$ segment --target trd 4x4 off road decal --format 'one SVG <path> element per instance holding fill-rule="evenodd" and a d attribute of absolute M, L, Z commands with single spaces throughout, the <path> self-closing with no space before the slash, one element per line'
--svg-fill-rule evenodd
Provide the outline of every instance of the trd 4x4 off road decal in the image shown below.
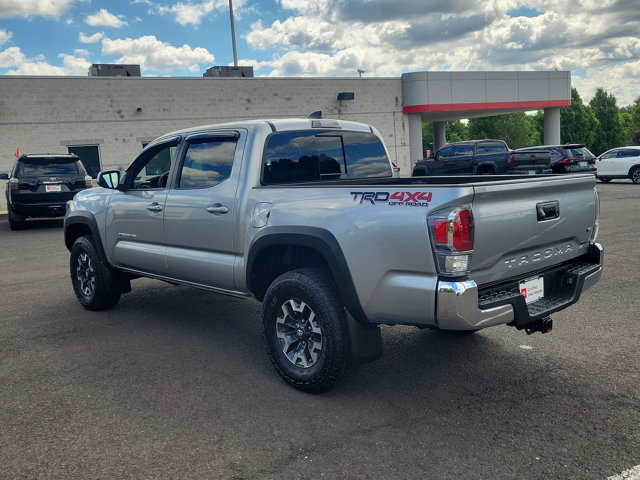
<path fill-rule="evenodd" d="M 350 192 L 353 197 L 354 202 L 357 202 L 361 204 L 368 203 L 375 205 L 381 203 L 393 206 L 411 206 L 428 207 L 432 197 L 432 192 L 396 192 L 392 193 L 386 192 Z"/>

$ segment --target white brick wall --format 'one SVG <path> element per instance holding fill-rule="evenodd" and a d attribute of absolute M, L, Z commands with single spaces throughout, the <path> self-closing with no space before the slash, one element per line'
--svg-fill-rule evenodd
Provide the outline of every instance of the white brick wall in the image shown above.
<path fill-rule="evenodd" d="M 9 172 L 15 159 L 14 154 L 19 146 L 21 153 L 67 153 L 67 144 L 92 144 L 98 140 L 102 169 L 128 165 L 141 149 L 140 138 L 153 138 L 170 131 L 197 125 L 252 118 L 303 117 L 316 110 L 321 110 L 324 117 L 358 121 L 371 124 L 382 133 L 392 159 L 401 167 L 403 173 L 410 173 L 408 116 L 402 113 L 402 82 L 400 78 L 196 78 L 108 77 L 35 77 L 1 76 L 0 84 L 0 172 Z M 354 92 L 356 100 L 339 102 L 336 95 L 341 92 Z M 6 199 L 0 195 L 0 211 L 6 208 Z"/>

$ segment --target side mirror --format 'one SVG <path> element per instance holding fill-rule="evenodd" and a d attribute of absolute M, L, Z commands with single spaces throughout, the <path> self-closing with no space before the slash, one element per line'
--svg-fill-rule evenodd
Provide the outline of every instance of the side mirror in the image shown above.
<path fill-rule="evenodd" d="M 114 189 L 118 189 L 120 178 L 120 171 L 116 170 L 108 170 L 110 171 L 99 172 L 97 179 L 97 182 L 99 186 L 106 188 Z"/>
<path fill-rule="evenodd" d="M 9 179 L 9 175 L 6 173 L 0 173 L 0 180 L 7 180 Z"/>

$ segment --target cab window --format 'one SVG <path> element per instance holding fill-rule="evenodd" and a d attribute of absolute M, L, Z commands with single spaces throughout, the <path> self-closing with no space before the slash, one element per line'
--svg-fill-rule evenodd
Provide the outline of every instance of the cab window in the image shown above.
<path fill-rule="evenodd" d="M 188 142 L 188 148 L 183 163 L 180 174 L 178 188 L 206 188 L 214 186 L 228 178 L 231 174 L 237 139 L 233 138 L 215 138 L 201 139 Z"/>
<path fill-rule="evenodd" d="M 175 156 L 177 148 L 177 140 L 168 144 L 160 145 L 145 152 L 137 159 L 127 173 L 127 177 L 125 181 L 129 189 L 151 189 L 165 188 L 171 166 L 175 160 Z"/>

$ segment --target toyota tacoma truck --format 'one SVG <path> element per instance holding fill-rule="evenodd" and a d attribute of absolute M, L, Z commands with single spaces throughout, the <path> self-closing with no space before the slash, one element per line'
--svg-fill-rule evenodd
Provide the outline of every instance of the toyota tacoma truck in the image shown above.
<path fill-rule="evenodd" d="M 147 277 L 262 302 L 262 329 L 268 355 L 280 376 L 295 388 L 310 392 L 326 391 L 343 379 L 354 366 L 379 358 L 382 351 L 380 325 L 405 325 L 459 332 L 473 332 L 490 326 L 507 325 L 532 333 L 551 330 L 551 314 L 572 305 L 602 275 L 603 249 L 595 242 L 598 229 L 598 205 L 594 175 L 457 177 L 396 177 L 385 146 L 378 131 L 369 125 L 329 119 L 283 119 L 246 121 L 192 128 L 164 135 L 148 145 L 125 171 L 101 171 L 97 187 L 77 194 L 67 205 L 63 236 L 70 253 L 70 278 L 79 303 L 91 311 L 114 307 L 136 278 Z"/>

